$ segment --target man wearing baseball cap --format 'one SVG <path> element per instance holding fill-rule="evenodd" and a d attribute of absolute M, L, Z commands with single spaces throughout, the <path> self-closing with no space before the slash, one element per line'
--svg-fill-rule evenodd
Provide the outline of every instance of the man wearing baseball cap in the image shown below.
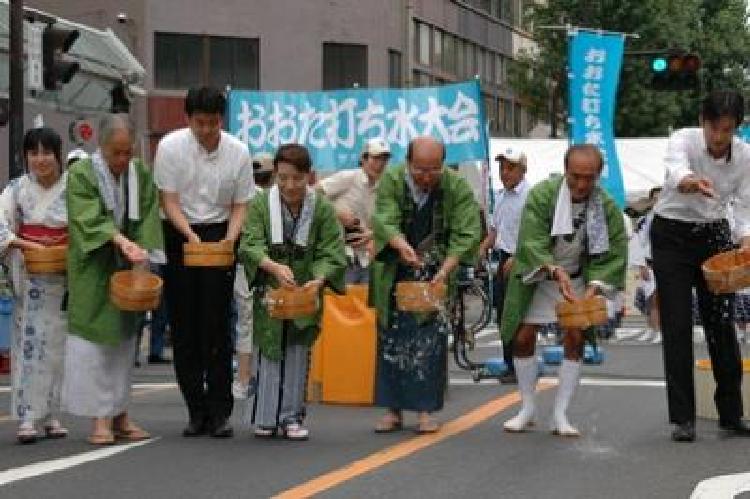
<path fill-rule="evenodd" d="M 480 246 L 480 259 L 485 260 L 489 250 L 494 250 L 499 256 L 499 264 L 495 282 L 495 304 L 497 312 L 497 321 L 500 325 L 503 309 L 503 305 L 509 272 L 512 265 L 516 247 L 522 209 L 529 189 L 528 183 L 525 179 L 527 164 L 526 155 L 519 149 L 508 147 L 495 157 L 500 167 L 500 177 L 503 187 L 496 200 L 494 213 L 491 219 L 488 234 Z M 516 383 L 516 377 L 513 362 L 513 353 L 511 341 L 503 341 L 503 355 L 507 370 L 500 380 L 504 383 Z"/>
<path fill-rule="evenodd" d="M 359 169 L 340 171 L 322 180 L 317 184 L 317 188 L 334 203 L 338 217 L 345 230 L 348 256 L 350 264 L 347 270 L 347 283 L 368 283 L 369 252 L 367 247 L 371 245 L 372 235 L 370 220 L 373 210 L 377 185 L 391 155 L 388 144 L 382 139 L 376 138 L 367 141 L 361 153 Z"/>

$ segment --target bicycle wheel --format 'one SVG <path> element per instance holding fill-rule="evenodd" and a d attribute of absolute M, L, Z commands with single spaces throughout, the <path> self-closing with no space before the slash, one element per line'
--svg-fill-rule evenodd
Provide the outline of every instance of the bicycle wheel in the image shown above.
<path fill-rule="evenodd" d="M 487 326 L 489 322 L 491 313 L 491 305 L 487 294 L 480 282 L 475 281 L 463 291 L 464 295 L 464 304 L 465 310 L 464 321 L 466 334 L 470 344 L 474 345 L 474 338 L 477 333 Z"/>

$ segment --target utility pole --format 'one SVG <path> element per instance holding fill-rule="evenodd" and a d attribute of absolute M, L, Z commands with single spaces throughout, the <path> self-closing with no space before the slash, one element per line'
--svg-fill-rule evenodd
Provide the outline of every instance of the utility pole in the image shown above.
<path fill-rule="evenodd" d="M 24 171 L 23 167 L 22 152 L 24 125 L 24 113 L 23 109 L 24 99 L 24 33 L 23 0 L 10 0 L 9 67 L 10 84 L 9 101 L 9 149 L 8 170 L 9 180 L 22 175 Z"/>

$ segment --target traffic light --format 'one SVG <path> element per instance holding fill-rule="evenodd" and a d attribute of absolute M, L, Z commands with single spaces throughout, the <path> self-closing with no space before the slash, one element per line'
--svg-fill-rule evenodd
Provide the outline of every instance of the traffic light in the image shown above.
<path fill-rule="evenodd" d="M 110 112 L 115 114 L 120 113 L 124 113 L 126 114 L 130 112 L 130 100 L 127 88 L 123 82 L 119 82 L 110 90 L 111 104 Z"/>
<path fill-rule="evenodd" d="M 63 57 L 69 50 L 80 34 L 78 30 L 56 27 L 52 25 L 48 25 L 44 30 L 42 36 L 42 51 L 43 85 L 46 90 L 58 90 L 65 84 L 69 82 L 74 75 L 80 68 L 79 63 L 67 60 Z"/>
<path fill-rule="evenodd" d="M 699 82 L 698 71 L 701 65 L 701 60 L 696 54 L 671 53 L 673 54 L 659 55 L 653 56 L 650 61 L 650 68 L 652 76 L 651 84 L 651 88 L 655 90 L 671 91 L 690 90 L 695 90 L 699 88 Z"/>

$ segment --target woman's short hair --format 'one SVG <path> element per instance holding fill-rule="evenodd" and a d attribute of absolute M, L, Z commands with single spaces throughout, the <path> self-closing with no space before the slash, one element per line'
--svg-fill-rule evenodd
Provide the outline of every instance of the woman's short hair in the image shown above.
<path fill-rule="evenodd" d="M 54 129 L 47 127 L 28 129 L 24 136 L 23 143 L 23 150 L 24 160 L 28 152 L 35 151 L 40 147 L 46 151 L 51 151 L 54 155 L 59 165 L 62 165 L 62 141 L 60 136 Z"/>
<path fill-rule="evenodd" d="M 275 170 L 280 162 L 283 162 L 293 165 L 299 172 L 306 173 L 310 173 L 312 166 L 310 155 L 306 147 L 295 143 L 281 145 L 276 152 L 273 162 Z"/>

